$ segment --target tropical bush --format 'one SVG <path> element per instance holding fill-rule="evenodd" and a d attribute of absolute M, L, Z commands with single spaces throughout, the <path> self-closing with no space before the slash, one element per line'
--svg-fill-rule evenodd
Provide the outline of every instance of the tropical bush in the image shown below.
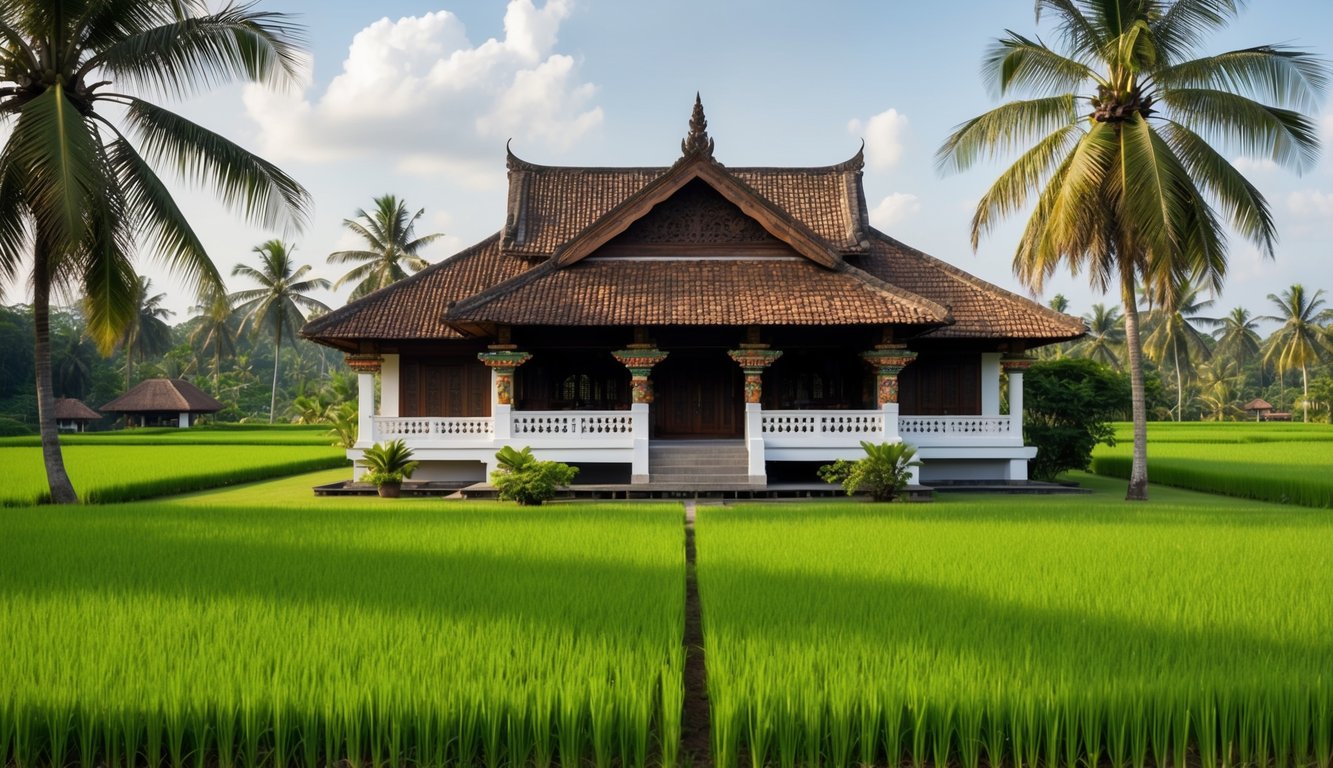
<path fill-rule="evenodd" d="M 1115 445 L 1115 433 L 1110 421 L 1129 407 L 1130 387 L 1128 378 L 1091 359 L 1068 358 L 1035 363 L 1025 377 L 1024 398 L 1024 443 L 1038 447 L 1037 457 L 1030 462 L 1029 473 L 1034 479 L 1050 481 L 1062 472 L 1088 469 L 1096 444 Z"/>
<path fill-rule="evenodd" d="M 856 461 L 840 460 L 832 464 L 822 466 L 818 471 L 820 478 L 831 484 L 841 484 L 849 496 L 861 491 L 870 495 L 874 502 L 892 502 L 907 485 L 911 476 L 910 469 L 921 464 L 914 460 L 916 449 L 904 442 L 897 442 L 876 444 L 862 440 L 860 444 L 866 454 L 865 458 Z"/>
<path fill-rule="evenodd" d="M 536 459 L 529 446 L 518 450 L 505 445 L 496 455 L 499 468 L 490 474 L 491 483 L 498 489 L 500 499 L 512 500 L 526 506 L 539 505 L 553 498 L 560 487 L 569 485 L 578 473 L 578 468 L 554 461 L 543 461 Z"/>
<path fill-rule="evenodd" d="M 397 484 L 410 477 L 420 464 L 412 459 L 413 453 L 402 439 L 372 445 L 363 452 L 362 463 L 369 470 L 362 478 L 363 482 L 379 486 Z"/>

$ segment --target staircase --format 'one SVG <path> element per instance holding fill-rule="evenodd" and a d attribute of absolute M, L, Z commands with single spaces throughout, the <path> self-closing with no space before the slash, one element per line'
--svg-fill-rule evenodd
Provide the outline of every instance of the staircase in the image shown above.
<path fill-rule="evenodd" d="M 707 490 L 731 486 L 749 486 L 748 455 L 744 442 L 739 440 L 653 440 L 649 447 L 650 484 L 658 485 L 681 486 L 681 490 Z"/>

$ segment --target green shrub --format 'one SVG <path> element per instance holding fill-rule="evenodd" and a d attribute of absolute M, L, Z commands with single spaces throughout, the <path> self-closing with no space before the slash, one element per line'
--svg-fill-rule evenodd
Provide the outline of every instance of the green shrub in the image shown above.
<path fill-rule="evenodd" d="M 0 437 L 23 436 L 33 435 L 33 431 L 30 427 L 14 419 L 0 415 Z"/>
<path fill-rule="evenodd" d="M 1088 469 L 1093 451 L 1098 443 L 1115 444 L 1115 433 L 1109 422 L 1120 413 L 1131 398 L 1127 378 L 1101 364 L 1088 359 L 1067 358 L 1037 363 L 1031 367 L 1025 380 L 1024 435 L 1025 443 L 1037 446 L 1038 452 L 1029 467 L 1030 477 L 1048 482 L 1064 471 Z"/>
<path fill-rule="evenodd" d="M 910 478 L 910 468 L 921 464 L 914 460 L 915 448 L 903 442 L 875 444 L 862 440 L 860 445 L 867 454 L 865 458 L 853 462 L 844 459 L 820 468 L 818 474 L 824 481 L 833 484 L 841 484 L 849 496 L 861 491 L 868 493 L 875 502 L 892 502 L 906 486 Z"/>
<path fill-rule="evenodd" d="M 490 475 L 492 484 L 498 489 L 500 499 L 517 501 L 520 505 L 535 506 L 553 498 L 559 487 L 569 485 L 577 474 L 578 469 L 559 462 L 538 460 L 533 456 L 530 446 L 518 451 L 510 446 L 505 446 L 495 455 L 500 467 Z"/>
<path fill-rule="evenodd" d="M 378 486 L 399 483 L 410 477 L 420 463 L 412 459 L 413 452 L 402 439 L 388 442 L 374 444 L 363 452 L 362 463 L 370 470 L 362 477 L 362 481 Z"/>

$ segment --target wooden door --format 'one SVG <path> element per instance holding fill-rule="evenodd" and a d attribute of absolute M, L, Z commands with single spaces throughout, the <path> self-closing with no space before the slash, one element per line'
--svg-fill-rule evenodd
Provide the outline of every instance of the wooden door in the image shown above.
<path fill-rule="evenodd" d="M 743 377 L 739 366 L 720 351 L 703 353 L 687 351 L 672 351 L 669 357 L 653 370 L 655 398 L 652 408 L 655 437 L 735 438 L 743 436 L 744 428 Z"/>

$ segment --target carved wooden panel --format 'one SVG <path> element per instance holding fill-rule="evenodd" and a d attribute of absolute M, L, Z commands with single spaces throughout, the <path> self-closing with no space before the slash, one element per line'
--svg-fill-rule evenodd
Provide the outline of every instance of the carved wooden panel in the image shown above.
<path fill-rule="evenodd" d="M 740 244 L 779 242 L 757 222 L 706 184 L 697 180 L 685 186 L 670 198 L 655 206 L 650 213 L 630 226 L 615 242 L 622 244 Z"/>

